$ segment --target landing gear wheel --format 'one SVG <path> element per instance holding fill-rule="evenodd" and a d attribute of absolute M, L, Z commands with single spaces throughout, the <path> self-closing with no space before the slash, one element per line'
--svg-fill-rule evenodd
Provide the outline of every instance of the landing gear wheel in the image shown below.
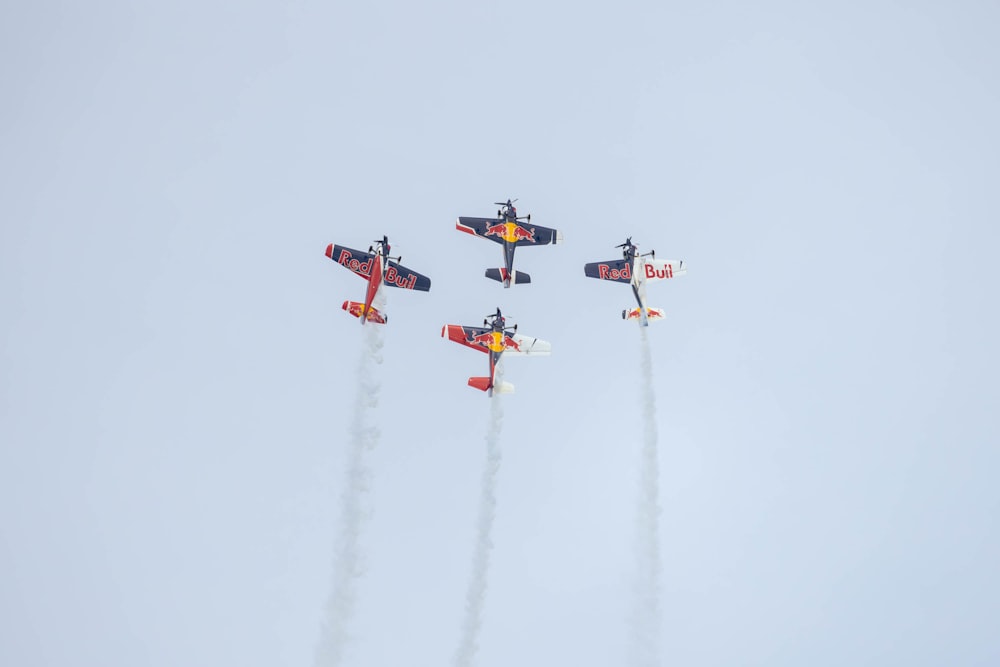
<path fill-rule="evenodd" d="M 627 310 L 623 309 L 622 312 L 622 319 L 626 319 Z"/>

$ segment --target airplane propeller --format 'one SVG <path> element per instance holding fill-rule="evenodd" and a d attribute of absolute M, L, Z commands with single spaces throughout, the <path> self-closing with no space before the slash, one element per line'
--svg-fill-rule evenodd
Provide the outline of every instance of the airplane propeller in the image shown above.
<path fill-rule="evenodd" d="M 500 308 L 498 307 L 495 314 L 489 314 L 485 317 L 483 322 L 484 326 L 493 326 L 498 319 L 505 324 L 507 318 L 502 316 Z M 517 328 L 517 324 L 510 326 L 504 326 L 504 330 L 512 329 L 516 332 Z"/>
<path fill-rule="evenodd" d="M 387 235 L 383 235 L 383 239 L 379 240 L 377 239 L 372 242 L 375 244 L 380 245 L 383 250 L 384 256 L 389 259 L 392 259 L 398 262 L 402 261 L 401 255 L 396 257 L 390 257 L 389 254 L 391 247 L 388 241 Z M 370 245 L 369 248 L 369 254 L 374 254 L 374 247 Z"/>
<path fill-rule="evenodd" d="M 495 205 L 501 206 L 507 209 L 514 209 L 513 204 L 517 202 L 518 198 L 513 199 L 509 199 L 505 202 L 494 202 Z M 516 219 L 520 220 L 524 219 L 530 222 L 531 216 L 529 213 L 527 216 L 517 216 Z M 498 210 L 497 217 L 502 218 L 504 214 L 504 210 Z"/>

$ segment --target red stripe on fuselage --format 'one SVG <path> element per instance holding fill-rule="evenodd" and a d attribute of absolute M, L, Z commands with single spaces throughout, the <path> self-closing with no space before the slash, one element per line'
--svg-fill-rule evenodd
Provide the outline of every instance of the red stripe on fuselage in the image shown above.
<path fill-rule="evenodd" d="M 371 260 L 371 266 L 369 280 L 366 294 L 365 307 L 365 313 L 369 310 L 380 285 L 382 277 L 381 255 L 375 255 Z"/>

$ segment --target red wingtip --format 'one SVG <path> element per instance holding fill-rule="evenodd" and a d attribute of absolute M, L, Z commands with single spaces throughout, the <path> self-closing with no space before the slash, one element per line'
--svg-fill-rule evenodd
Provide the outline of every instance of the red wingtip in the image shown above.
<path fill-rule="evenodd" d="M 333 245 L 332 243 L 327 246 L 326 251 L 325 253 L 327 257 L 332 259 L 333 251 Z"/>

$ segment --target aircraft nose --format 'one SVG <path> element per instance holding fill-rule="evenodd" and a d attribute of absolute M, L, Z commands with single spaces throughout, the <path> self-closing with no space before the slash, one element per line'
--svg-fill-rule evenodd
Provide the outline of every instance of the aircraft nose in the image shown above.
<path fill-rule="evenodd" d="M 333 251 L 333 245 L 332 243 L 327 246 L 326 251 L 325 253 L 327 257 L 332 259 Z"/>

